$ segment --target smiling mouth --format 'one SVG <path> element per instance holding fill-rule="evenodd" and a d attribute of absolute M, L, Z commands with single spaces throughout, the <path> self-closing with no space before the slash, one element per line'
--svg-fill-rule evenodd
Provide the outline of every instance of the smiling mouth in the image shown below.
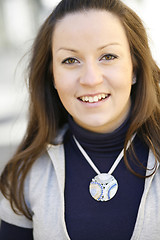
<path fill-rule="evenodd" d="M 109 94 L 97 94 L 99 95 L 91 96 L 84 96 L 77 98 L 83 102 L 94 103 L 96 103 L 105 99 L 109 97 L 111 95 Z"/>

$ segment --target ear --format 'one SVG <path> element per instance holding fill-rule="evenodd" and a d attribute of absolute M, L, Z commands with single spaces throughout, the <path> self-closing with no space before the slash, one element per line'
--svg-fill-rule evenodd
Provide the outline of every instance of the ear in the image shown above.
<path fill-rule="evenodd" d="M 132 79 L 132 85 L 136 84 L 137 80 L 136 74 L 134 72 Z"/>
<path fill-rule="evenodd" d="M 133 72 L 132 81 L 132 85 L 136 84 L 137 80 L 137 75 L 138 63 L 137 59 L 133 53 L 131 53 L 132 62 L 133 66 Z"/>
<path fill-rule="evenodd" d="M 56 85 L 54 79 L 53 80 L 53 85 L 56 90 L 57 90 Z"/>

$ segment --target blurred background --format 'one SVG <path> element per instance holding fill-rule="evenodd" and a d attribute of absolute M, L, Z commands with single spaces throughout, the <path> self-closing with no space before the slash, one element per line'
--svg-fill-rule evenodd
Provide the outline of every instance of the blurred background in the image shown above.
<path fill-rule="evenodd" d="M 53 8 L 60 0 L 0 0 L 0 170 L 1 172 L 5 163 L 12 155 L 23 136 L 26 128 L 27 117 L 28 99 L 27 88 L 25 83 L 26 75 L 26 70 L 28 62 L 29 51 L 32 45 L 33 41 L 40 26 L 46 18 L 51 12 Z M 154 58 L 160 67 L 160 29 L 159 31 L 160 16 L 159 12 L 160 6 L 160 0 L 122 0 L 127 4 L 138 13 L 138 14 L 142 19 L 147 30 L 150 44 Z"/>

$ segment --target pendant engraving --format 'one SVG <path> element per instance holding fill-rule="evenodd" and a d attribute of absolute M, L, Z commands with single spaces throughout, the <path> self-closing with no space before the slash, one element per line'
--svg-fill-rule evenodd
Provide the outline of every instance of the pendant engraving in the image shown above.
<path fill-rule="evenodd" d="M 117 180 L 111 175 L 106 173 L 102 173 L 100 174 L 95 176 L 92 180 L 89 186 L 89 190 L 91 195 L 95 200 L 100 201 L 107 201 L 113 198 L 115 195 L 118 189 L 118 185 Z"/>

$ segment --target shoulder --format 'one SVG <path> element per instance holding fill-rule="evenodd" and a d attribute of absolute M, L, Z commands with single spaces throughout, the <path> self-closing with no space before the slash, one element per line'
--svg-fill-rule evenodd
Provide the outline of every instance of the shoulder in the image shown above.
<path fill-rule="evenodd" d="M 37 206 L 40 206 L 40 202 L 47 190 L 48 193 L 51 192 L 54 187 L 55 183 L 55 171 L 56 173 L 55 166 L 57 169 L 57 164 L 58 162 L 58 167 L 62 165 L 63 165 L 64 157 L 63 144 L 58 144 L 60 145 L 48 145 L 48 147 L 47 151 L 38 158 L 34 163 L 27 176 L 25 180 L 24 189 L 24 193 L 25 201 L 30 212 L 32 212 L 31 213 L 33 217 L 36 211 L 37 211 Z M 0 202 L 0 219 L 1 219 L 6 222 L 20 227 L 28 228 L 32 228 L 32 221 L 31 221 L 24 216 L 22 215 L 18 215 L 15 213 L 13 211 L 8 200 L 4 198 L 2 198 Z M 39 207 L 38 207 L 39 210 L 41 208 Z"/>
<path fill-rule="evenodd" d="M 59 172 L 58 173 L 58 174 L 62 172 L 62 176 L 63 175 L 64 163 L 64 150 L 63 141 L 64 135 L 68 127 L 67 123 L 63 128 L 59 130 L 56 138 L 53 143 L 54 144 L 48 144 L 46 151 L 38 158 L 36 160 L 32 166 L 26 178 L 25 183 L 25 189 L 24 195 L 25 193 L 25 199 L 28 206 L 28 207 L 32 209 L 32 204 L 34 204 L 34 201 L 37 201 L 37 197 L 41 196 L 42 191 L 46 186 L 48 190 L 49 189 L 53 188 L 55 173 Z"/>
<path fill-rule="evenodd" d="M 54 188 L 57 188 L 57 174 L 63 181 L 64 175 L 64 158 L 63 137 L 66 130 L 65 126 L 59 133 L 54 144 L 49 144 L 47 148 L 45 153 L 44 153 L 38 158 L 36 160 L 33 164 L 25 180 L 24 189 L 24 193 L 25 201 L 29 210 L 33 216 L 39 212 L 41 207 L 42 199 L 45 204 L 45 199 L 47 195 L 51 196 L 53 191 L 54 193 Z M 28 228 L 32 228 L 32 221 L 28 220 L 25 216 L 15 214 L 12 209 L 8 200 L 3 198 L 0 203 L 0 218 L 6 222 L 15 225 L 22 227 Z"/>
<path fill-rule="evenodd" d="M 59 130 L 57 136 L 54 141 L 53 144 L 48 144 L 47 147 L 46 151 L 35 161 L 28 175 L 28 177 L 27 181 L 37 181 L 41 179 L 41 180 L 45 178 L 45 173 L 49 172 L 49 170 L 55 167 L 55 165 L 59 164 L 60 165 L 64 160 L 64 149 L 63 142 L 64 134 L 65 134 L 68 127 L 67 123 L 63 128 Z"/>
<path fill-rule="evenodd" d="M 50 188 L 51 186 L 54 181 L 52 183 L 51 179 L 54 179 L 54 176 L 57 171 L 57 167 L 59 169 L 64 167 L 64 149 L 63 144 L 55 145 L 53 145 L 49 144 L 47 149 L 46 152 L 41 155 L 34 163 L 26 178 L 25 183 L 25 197 L 28 207 L 32 209 L 32 206 L 29 206 L 35 201 L 39 194 L 40 195 L 42 191 L 45 187 Z"/>

